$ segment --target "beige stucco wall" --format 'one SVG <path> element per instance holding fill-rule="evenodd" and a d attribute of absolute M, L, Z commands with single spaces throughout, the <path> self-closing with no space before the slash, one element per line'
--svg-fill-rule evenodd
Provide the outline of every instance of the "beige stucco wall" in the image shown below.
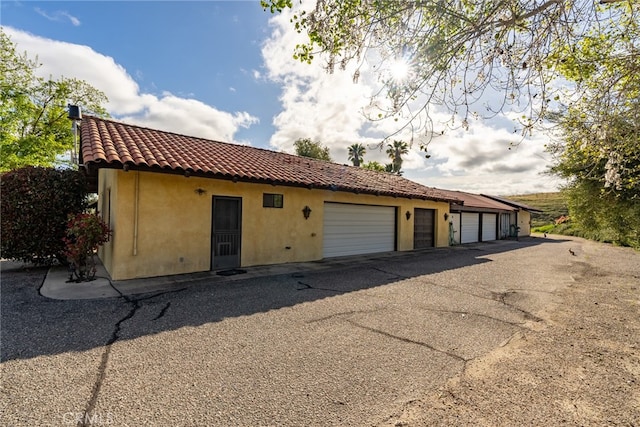
<path fill-rule="evenodd" d="M 117 182 L 115 174 L 99 173 L 98 190 L 99 197 L 98 202 L 98 213 L 109 226 L 111 230 L 114 230 L 114 225 L 116 222 L 116 213 L 111 209 L 112 203 L 115 207 L 117 204 Z M 109 272 L 113 264 L 114 236 L 112 235 L 109 241 L 99 248 L 99 257 Z"/>
<path fill-rule="evenodd" d="M 99 205 L 111 224 L 113 231 L 112 241 L 100 249 L 100 257 L 113 280 L 158 276 L 211 270 L 211 217 L 213 196 L 242 197 L 242 209 L 241 266 L 248 266 L 309 261 L 322 259 L 323 223 L 323 202 L 335 202 L 395 206 L 397 210 L 397 247 L 400 252 L 413 249 L 413 209 L 427 208 L 436 210 L 436 247 L 448 246 L 448 224 L 444 219 L 444 213 L 450 212 L 448 203 L 397 198 L 262 184 L 245 183 L 158 173 L 101 169 L 99 173 Z M 263 193 L 284 194 L 284 208 L 266 208 L 262 207 Z M 304 219 L 302 209 L 308 205 L 312 211 L 309 219 Z M 408 221 L 405 215 L 406 210 L 412 213 Z"/>
<path fill-rule="evenodd" d="M 529 236 L 531 232 L 531 215 L 529 211 L 521 210 L 518 213 L 518 223 L 519 229 L 518 236 L 520 237 Z"/>

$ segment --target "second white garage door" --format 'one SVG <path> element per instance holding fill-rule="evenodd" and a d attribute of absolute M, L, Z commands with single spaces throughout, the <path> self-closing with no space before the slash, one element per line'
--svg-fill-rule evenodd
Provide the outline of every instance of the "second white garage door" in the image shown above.
<path fill-rule="evenodd" d="M 482 241 L 492 241 L 496 240 L 497 236 L 497 229 L 496 231 L 497 224 L 497 214 L 482 213 Z"/>
<path fill-rule="evenodd" d="M 469 243 L 478 242 L 479 238 L 479 226 L 480 222 L 478 213 L 469 213 L 463 212 L 461 215 L 461 243 Z"/>
<path fill-rule="evenodd" d="M 395 213 L 395 207 L 343 204 L 337 203 L 324 203 L 323 239 L 323 257 L 331 257 L 392 251 L 395 251 L 395 230 L 396 226 Z"/>

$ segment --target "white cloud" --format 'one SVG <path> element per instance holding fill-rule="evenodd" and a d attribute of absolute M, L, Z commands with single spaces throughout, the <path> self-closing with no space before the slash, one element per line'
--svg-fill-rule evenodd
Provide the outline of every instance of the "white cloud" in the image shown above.
<path fill-rule="evenodd" d="M 436 138 L 429 148 L 432 157 L 424 162 L 423 167 L 407 171 L 407 177 L 427 185 L 449 189 L 505 195 L 523 193 L 553 191 L 559 186 L 559 180 L 544 173 L 550 163 L 549 155 L 544 151 L 545 137 L 540 137 L 523 140 L 519 135 L 511 133 L 504 129 L 497 129 L 478 122 L 469 132 L 461 130 Z"/>
<path fill-rule="evenodd" d="M 363 143 L 368 147 L 365 161 L 374 160 L 384 163 L 390 162 L 385 153 L 386 147 L 378 148 L 385 136 L 393 135 L 390 139 L 413 140 L 412 150 L 405 158 L 403 164 L 404 176 L 429 186 L 477 192 L 508 194 L 556 190 L 558 180 L 540 175 L 550 162 L 543 149 L 544 139 L 540 137 L 520 142 L 522 136 L 513 134 L 514 123 L 504 116 L 490 122 L 472 121 L 470 131 L 450 130 L 444 135 L 433 139 L 429 146 L 429 160 L 419 148 L 421 137 L 405 129 L 394 135 L 402 121 L 386 120 L 371 122 L 365 117 L 364 112 L 376 114 L 370 105 L 371 98 L 380 88 L 378 77 L 370 70 L 374 60 L 361 64 L 358 84 L 353 83 L 353 65 L 345 71 L 336 70 L 333 74 L 328 74 L 323 67 L 323 59 L 317 55 L 312 64 L 302 64 L 291 57 L 296 44 L 305 42 L 304 35 L 297 34 L 290 21 L 293 11 L 286 11 L 271 18 L 271 37 L 264 43 L 262 51 L 266 76 L 282 85 L 281 97 L 282 110 L 274 119 L 275 132 L 269 141 L 275 149 L 292 152 L 294 141 L 299 138 L 311 138 L 329 147 L 334 161 L 347 164 L 347 147 L 353 143 Z M 451 113 L 432 109 L 429 114 L 434 121 L 434 130 L 446 129 L 445 123 L 451 120 Z M 414 105 L 419 106 L 423 100 L 417 99 Z M 509 151 L 509 143 L 516 144 Z M 419 118 L 426 120 L 424 113 Z"/>
<path fill-rule="evenodd" d="M 2 27 L 5 32 L 17 46 L 18 51 L 26 51 L 31 58 L 37 56 L 42 66 L 37 70 L 38 74 L 46 78 L 74 77 L 83 80 L 105 93 L 109 99 L 106 108 L 113 117 L 135 124 L 207 138 L 229 142 L 236 142 L 234 136 L 241 127 L 247 128 L 259 120 L 246 112 L 231 113 L 222 111 L 194 99 L 179 97 L 167 92 L 158 95 L 141 92 L 140 87 L 127 71 L 111 57 L 103 55 L 86 46 L 52 40 L 40 37 L 9 27 Z"/>
<path fill-rule="evenodd" d="M 293 46 L 302 40 L 289 23 L 289 16 L 285 13 L 271 18 L 272 34 L 263 47 L 263 55 L 268 79 L 282 84 L 282 92 L 280 99 L 283 109 L 273 120 L 277 131 L 272 135 L 270 143 L 275 149 L 292 152 L 295 140 L 299 138 L 310 138 L 328 146 L 335 161 L 342 163 L 347 162 L 346 147 L 354 143 L 376 144 L 382 140 L 362 131 L 368 122 L 359 111 L 368 103 L 371 95 L 369 86 L 354 84 L 351 72 L 337 72 L 329 75 L 318 60 L 310 65 L 300 63 L 292 58 Z"/>
<path fill-rule="evenodd" d="M 68 20 L 74 26 L 80 26 L 81 24 L 80 20 L 66 11 L 57 11 L 52 13 L 48 13 L 40 8 L 34 8 L 35 12 L 49 20 L 52 21 L 62 22 Z"/>
<path fill-rule="evenodd" d="M 252 123 L 257 123 L 257 119 L 247 113 L 237 113 L 233 114 L 217 110 L 199 100 L 182 98 L 166 93 L 160 98 L 150 95 L 145 95 L 144 109 L 133 115 L 120 117 L 125 122 L 153 128 L 212 139 L 226 142 L 234 140 L 234 135 L 239 127 L 249 127 Z"/>

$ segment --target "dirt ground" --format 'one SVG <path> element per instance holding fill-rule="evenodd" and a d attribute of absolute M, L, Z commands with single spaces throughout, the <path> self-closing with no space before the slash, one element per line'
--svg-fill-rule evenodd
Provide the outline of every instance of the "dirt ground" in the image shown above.
<path fill-rule="evenodd" d="M 539 314 L 543 321 L 532 322 L 526 330 L 486 356 L 469 362 L 460 376 L 452 379 L 437 392 L 406 404 L 401 414 L 391 418 L 386 425 L 405 426 L 514 426 L 519 425 L 542 426 L 558 425 L 577 426 L 640 426 L 640 265 L 637 251 L 578 240 L 571 250 L 576 254 L 569 268 L 574 282 L 560 293 L 562 302 Z"/>

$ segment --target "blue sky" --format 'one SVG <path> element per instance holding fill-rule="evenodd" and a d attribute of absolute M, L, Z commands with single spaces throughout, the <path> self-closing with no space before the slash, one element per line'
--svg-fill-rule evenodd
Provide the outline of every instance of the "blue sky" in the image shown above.
<path fill-rule="evenodd" d="M 396 129 L 393 122 L 369 123 L 362 114 L 378 87 L 378 78 L 372 71 L 364 69 L 357 85 L 349 72 L 326 73 L 320 60 L 309 66 L 292 60 L 293 47 L 301 38 L 291 27 L 289 13 L 274 15 L 263 11 L 258 1 L 6 1 L 0 3 L 0 23 L 17 47 L 43 64 L 39 72 L 46 77 L 75 77 L 85 80 L 106 93 L 110 101 L 107 107 L 112 117 L 130 123 L 229 142 L 240 143 L 280 151 L 293 152 L 293 144 L 297 138 L 311 138 L 328 146 L 336 163 L 347 163 L 346 147 L 358 141 L 369 147 L 365 160 L 388 161 L 384 152 L 375 145 Z M 429 186 L 466 191 L 500 194 L 511 194 L 556 190 L 558 181 L 540 174 L 550 163 L 543 149 L 546 138 L 538 136 L 509 151 L 509 143 L 517 141 L 505 117 L 490 123 L 475 123 L 469 132 L 454 131 L 432 144 L 428 160 L 415 146 L 403 164 L 406 177 Z M 312 8 L 315 2 L 304 0 L 301 7 Z"/>
<path fill-rule="evenodd" d="M 264 12 L 257 1 L 80 1 L 68 2 L 2 1 L 1 25 L 24 30 L 42 37 L 88 46 L 100 53 L 112 57 L 133 76 L 142 92 L 151 93 L 171 92 L 182 97 L 194 98 L 225 111 L 248 111 L 260 119 L 260 124 L 240 131 L 239 138 L 255 141 L 255 145 L 268 145 L 269 136 L 273 131 L 270 118 L 278 107 L 279 85 L 263 80 L 259 81 L 253 78 L 253 72 L 261 69 L 261 46 L 268 34 L 268 21 L 270 14 Z"/>

